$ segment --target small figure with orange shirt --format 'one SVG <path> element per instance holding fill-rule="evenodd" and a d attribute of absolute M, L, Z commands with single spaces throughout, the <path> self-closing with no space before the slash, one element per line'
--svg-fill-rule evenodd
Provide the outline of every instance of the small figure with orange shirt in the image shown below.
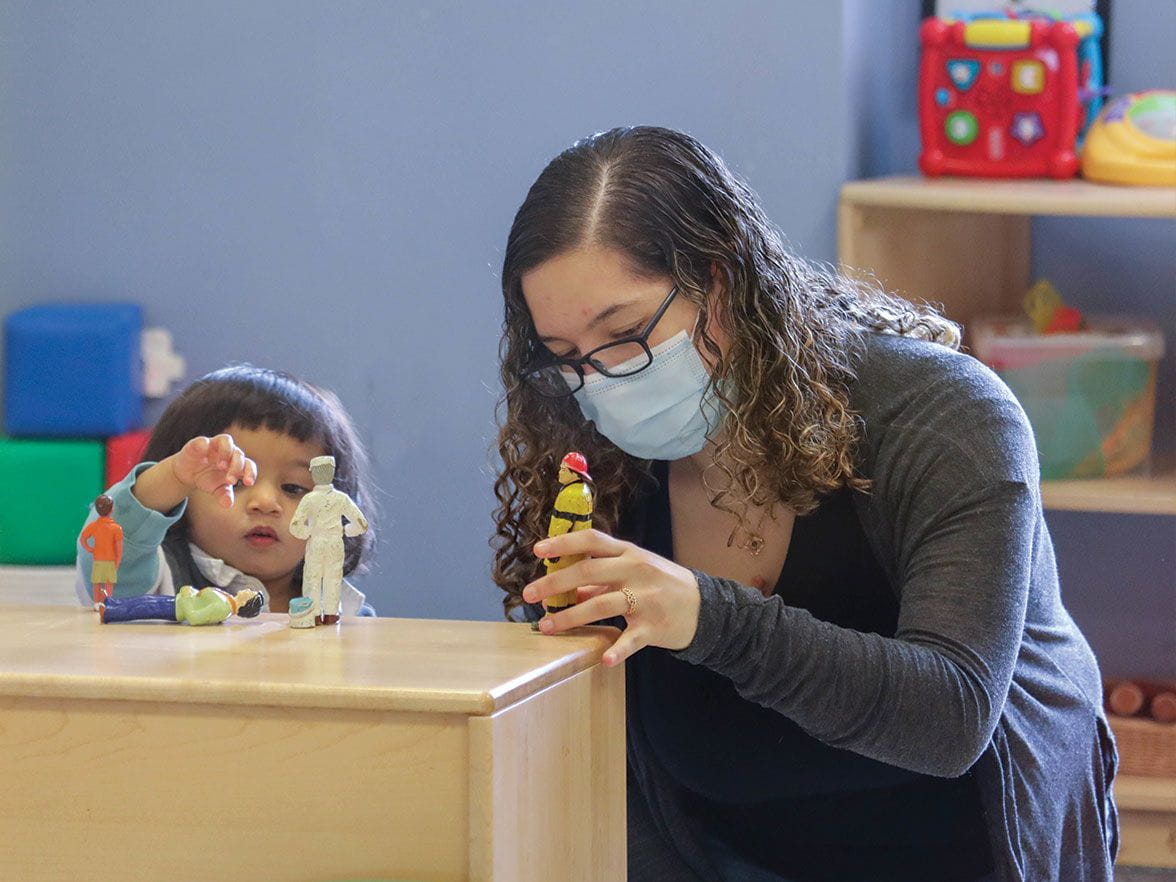
<path fill-rule="evenodd" d="M 99 495 L 93 503 L 99 517 L 84 528 L 79 538 L 83 547 L 93 555 L 92 581 L 94 606 L 96 611 L 104 600 L 110 598 L 117 580 L 117 570 L 123 555 L 123 529 L 112 518 L 113 501 L 108 495 Z"/>

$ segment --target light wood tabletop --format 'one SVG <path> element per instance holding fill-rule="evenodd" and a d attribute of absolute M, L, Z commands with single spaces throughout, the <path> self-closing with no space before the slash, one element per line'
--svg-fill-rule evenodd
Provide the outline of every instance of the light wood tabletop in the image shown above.
<path fill-rule="evenodd" d="M 285 614 L 264 614 L 254 619 L 232 618 L 220 625 L 195 627 L 156 621 L 101 624 L 95 612 L 79 607 L 4 605 L 0 614 L 0 695 L 115 699 L 436 712 L 488 715 L 596 664 L 617 633 L 613 628 L 586 628 L 555 638 L 536 633 L 523 623 L 349 617 L 340 625 L 302 630 L 291 629 Z"/>
<path fill-rule="evenodd" d="M 40 880 L 334 880 L 348 878 L 494 882 L 618 882 L 625 877 L 625 781 L 624 668 L 603 668 L 599 658 L 616 637 L 615 629 L 595 626 L 552 638 L 515 623 L 347 617 L 340 625 L 294 631 L 281 613 L 201 627 L 159 622 L 104 624 L 83 606 L 0 605 L 0 879 Z"/>

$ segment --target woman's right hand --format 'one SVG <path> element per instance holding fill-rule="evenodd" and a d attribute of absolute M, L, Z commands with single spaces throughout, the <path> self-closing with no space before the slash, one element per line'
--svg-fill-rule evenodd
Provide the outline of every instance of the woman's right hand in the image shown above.
<path fill-rule="evenodd" d="M 227 508 L 232 506 L 235 498 L 234 487 L 239 483 L 249 487 L 256 481 L 257 467 L 253 460 L 249 459 L 230 434 L 223 433 L 214 437 L 199 436 L 189 440 L 179 452 L 170 457 L 173 476 L 189 492 L 200 491 L 212 494 L 220 505 Z"/>

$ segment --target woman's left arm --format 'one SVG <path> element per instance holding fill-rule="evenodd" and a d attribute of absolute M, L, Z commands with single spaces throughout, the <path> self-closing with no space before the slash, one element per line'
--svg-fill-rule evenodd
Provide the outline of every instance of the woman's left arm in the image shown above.
<path fill-rule="evenodd" d="M 743 697 L 781 712 L 824 743 L 921 773 L 952 777 L 965 773 L 984 751 L 1001 714 L 1020 646 L 1036 537 L 1033 493 L 1028 487 L 1011 483 L 980 488 L 956 497 L 926 534 L 904 570 L 899 624 L 894 639 L 838 627 L 736 583 L 700 574 L 701 611 L 696 638 L 679 656 L 728 676 Z"/>
<path fill-rule="evenodd" d="M 730 678 L 743 697 L 784 714 L 822 742 L 921 773 L 952 777 L 965 773 L 983 752 L 1003 709 L 1020 645 L 1032 572 L 1037 555 L 1048 552 L 1048 537 L 1042 533 L 1036 485 L 1027 478 L 1037 469 L 1033 437 L 1018 406 L 988 378 L 980 377 L 985 395 L 935 402 L 930 416 L 909 424 L 873 428 L 882 471 L 869 504 L 880 507 L 882 528 L 893 545 L 902 601 L 895 638 L 835 626 L 739 583 L 688 570 L 629 544 L 591 531 L 568 537 L 557 549 L 539 545 L 547 554 L 588 553 L 596 558 L 531 583 L 524 599 L 546 595 L 567 584 L 598 586 L 579 593 L 586 603 L 546 619 L 549 632 L 628 612 L 628 628 L 610 651 L 619 660 L 646 645 L 662 646 Z M 632 610 L 621 589 L 628 586 L 638 605 Z"/>

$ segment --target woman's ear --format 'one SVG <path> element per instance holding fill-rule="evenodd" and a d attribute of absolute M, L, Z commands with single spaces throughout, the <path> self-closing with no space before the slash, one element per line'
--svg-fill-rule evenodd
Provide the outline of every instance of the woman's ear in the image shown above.
<path fill-rule="evenodd" d="M 730 316 L 729 303 L 729 292 L 727 274 L 717 261 L 712 261 L 710 265 L 711 285 L 705 309 L 706 319 L 705 326 L 701 328 L 703 345 L 701 352 L 708 367 L 712 372 L 716 369 L 720 360 L 726 356 L 730 341 L 730 336 L 726 328 Z"/>
<path fill-rule="evenodd" d="M 729 307 L 730 283 L 729 274 L 724 267 L 716 261 L 710 261 L 710 267 L 711 285 L 708 300 L 708 332 L 713 333 L 721 327 L 726 327 L 730 312 Z"/>
<path fill-rule="evenodd" d="M 710 261 L 710 272 L 713 286 L 718 286 L 723 287 L 723 273 L 717 261 Z M 712 286 L 712 294 L 714 290 Z"/>

